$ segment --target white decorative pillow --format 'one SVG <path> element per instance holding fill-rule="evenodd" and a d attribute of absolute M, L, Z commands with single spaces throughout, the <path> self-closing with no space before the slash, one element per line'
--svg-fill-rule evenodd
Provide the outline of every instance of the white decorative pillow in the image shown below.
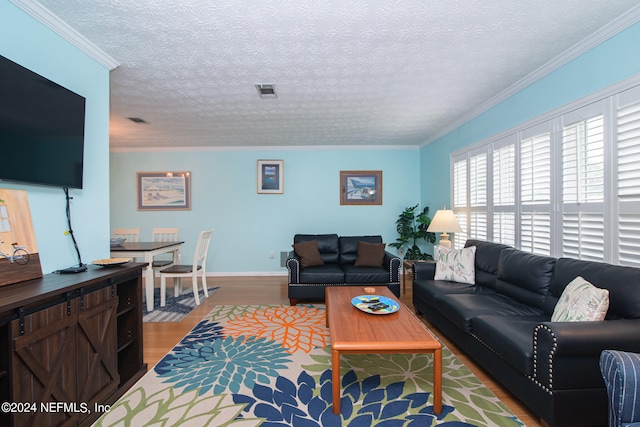
<path fill-rule="evenodd" d="M 555 307 L 551 320 L 560 322 L 583 321 L 599 321 L 604 320 L 609 306 L 609 290 L 597 288 L 580 276 L 578 276 L 567 285 Z"/>
<path fill-rule="evenodd" d="M 475 259 L 476 247 L 472 246 L 458 250 L 446 248 L 438 245 L 434 251 L 434 258 L 436 262 L 436 266 L 434 280 L 440 280 L 453 281 L 462 283 L 475 284 Z"/>

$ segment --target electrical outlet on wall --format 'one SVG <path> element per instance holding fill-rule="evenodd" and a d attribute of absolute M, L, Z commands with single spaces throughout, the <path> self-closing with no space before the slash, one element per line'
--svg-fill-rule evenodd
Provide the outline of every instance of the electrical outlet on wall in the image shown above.
<path fill-rule="evenodd" d="M 275 256 L 274 251 L 270 251 L 269 253 L 269 257 L 270 259 L 274 259 Z"/>

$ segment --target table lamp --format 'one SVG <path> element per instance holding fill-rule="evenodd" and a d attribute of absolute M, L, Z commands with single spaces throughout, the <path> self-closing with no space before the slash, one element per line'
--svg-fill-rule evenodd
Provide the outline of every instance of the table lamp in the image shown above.
<path fill-rule="evenodd" d="M 440 232 L 441 233 L 439 244 L 444 247 L 451 248 L 452 244 L 449 238 L 448 232 L 461 232 L 462 230 L 453 211 L 444 209 L 442 210 L 437 210 L 427 229 L 428 232 Z"/>

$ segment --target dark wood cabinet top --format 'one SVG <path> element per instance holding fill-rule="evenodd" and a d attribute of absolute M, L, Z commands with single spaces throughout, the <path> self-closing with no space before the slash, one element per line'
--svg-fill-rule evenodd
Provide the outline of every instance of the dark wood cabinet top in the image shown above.
<path fill-rule="evenodd" d="M 90 288 L 111 279 L 116 279 L 133 275 L 140 274 L 141 270 L 146 267 L 147 263 L 128 263 L 124 265 L 109 267 L 102 267 L 94 265 L 89 265 L 87 271 L 74 274 L 61 274 L 53 273 L 47 274 L 40 278 L 8 285 L 0 286 L 0 320 L 15 313 L 19 307 L 33 307 L 64 296 L 68 292 L 73 292 L 82 288 Z"/>

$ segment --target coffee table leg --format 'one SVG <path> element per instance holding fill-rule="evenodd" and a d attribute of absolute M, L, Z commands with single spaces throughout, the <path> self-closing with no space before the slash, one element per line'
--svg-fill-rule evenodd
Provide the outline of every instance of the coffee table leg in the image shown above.
<path fill-rule="evenodd" d="M 332 350 L 332 394 L 333 414 L 340 414 L 340 352 L 336 350 Z"/>
<path fill-rule="evenodd" d="M 434 399 L 434 412 L 439 415 L 442 411 L 442 349 L 435 349 L 433 355 L 434 353 L 434 383 L 433 387 Z"/>

